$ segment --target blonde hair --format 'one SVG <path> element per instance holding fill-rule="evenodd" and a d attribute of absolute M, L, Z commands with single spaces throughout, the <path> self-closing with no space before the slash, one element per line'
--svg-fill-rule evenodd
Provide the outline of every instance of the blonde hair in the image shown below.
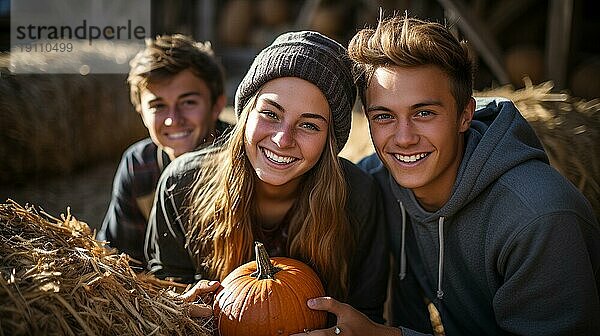
<path fill-rule="evenodd" d="M 434 65 L 440 68 L 450 79 L 452 93 L 460 113 L 469 101 L 472 95 L 473 77 L 473 64 L 466 42 L 456 39 L 447 27 L 438 23 L 419 20 L 406 15 L 402 17 L 396 16 L 386 19 L 380 19 L 376 29 L 362 29 L 351 40 L 348 49 L 349 55 L 354 63 L 354 74 L 363 104 L 365 104 L 365 93 L 373 74 L 377 68 L 389 66 L 412 67 L 424 65 Z"/>
<path fill-rule="evenodd" d="M 255 95 L 244 108 L 230 137 L 224 145 L 208 154 L 201 168 L 192 192 L 189 226 L 187 230 L 188 243 L 194 253 L 196 268 L 203 271 L 208 277 L 221 280 L 238 266 L 252 259 L 254 242 L 253 225 L 258 217 L 255 190 L 256 175 L 246 155 L 244 145 L 246 120 L 256 101 Z M 330 295 L 343 299 L 347 291 L 349 253 L 353 250 L 355 239 L 349 217 L 346 212 L 347 188 L 340 162 L 338 157 L 332 123 L 330 123 L 326 146 L 316 165 L 304 175 L 297 198 L 291 209 L 292 213 L 288 228 L 288 239 L 286 243 L 286 251 L 289 257 L 303 261 L 315 269 L 323 281 Z"/>

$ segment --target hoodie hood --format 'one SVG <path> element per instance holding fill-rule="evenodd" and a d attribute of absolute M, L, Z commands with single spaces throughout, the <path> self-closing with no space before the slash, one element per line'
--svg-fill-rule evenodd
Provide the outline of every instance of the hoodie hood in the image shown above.
<path fill-rule="evenodd" d="M 541 160 L 547 163 L 548 159 L 539 140 L 534 131 L 517 109 L 512 102 L 501 98 L 482 98 L 477 101 L 478 108 L 475 112 L 470 128 L 465 133 L 465 149 L 450 198 L 443 207 L 433 213 L 424 210 L 418 203 L 412 191 L 399 187 L 390 174 L 390 184 L 397 199 L 402 202 L 406 210 L 419 222 L 437 221 L 438 217 L 450 217 L 475 198 L 484 190 L 507 171 L 528 160 Z"/>

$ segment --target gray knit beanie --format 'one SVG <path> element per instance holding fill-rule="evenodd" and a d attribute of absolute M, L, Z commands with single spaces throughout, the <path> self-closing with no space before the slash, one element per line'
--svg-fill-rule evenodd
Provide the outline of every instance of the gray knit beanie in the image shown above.
<path fill-rule="evenodd" d="M 283 77 L 297 77 L 313 83 L 322 91 L 327 100 L 331 111 L 338 152 L 343 148 L 348 139 L 351 125 L 351 113 L 356 97 L 356 90 L 351 71 L 352 64 L 344 47 L 335 41 L 317 32 L 309 31 L 283 33 L 269 46 L 260 52 L 254 60 L 250 68 L 238 87 L 235 97 L 235 108 L 236 116 L 239 117 L 244 107 L 248 102 L 265 83 L 273 79 Z"/>

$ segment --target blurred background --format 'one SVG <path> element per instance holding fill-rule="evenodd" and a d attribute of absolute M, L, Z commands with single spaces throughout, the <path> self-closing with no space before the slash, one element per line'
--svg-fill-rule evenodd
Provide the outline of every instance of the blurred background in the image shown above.
<path fill-rule="evenodd" d="M 469 41 L 476 59 L 475 89 L 483 95 L 502 94 L 523 102 L 520 106 L 546 145 L 554 164 L 594 202 L 598 214 L 599 172 L 598 128 L 600 112 L 600 33 L 600 2 L 596 0 L 400 0 L 393 1 L 356 0 L 151 0 L 151 35 L 182 33 L 199 40 L 210 40 L 226 71 L 228 100 L 231 105 L 237 85 L 256 54 L 282 32 L 303 29 L 316 30 L 334 38 L 345 45 L 358 29 L 375 24 L 381 9 L 385 15 L 407 11 L 411 16 L 448 23 L 459 37 Z M 76 217 L 96 228 L 100 225 L 108 204 L 114 172 L 124 149 L 148 134 L 129 101 L 125 74 L 87 75 L 11 74 L 7 64 L 10 45 L 10 0 L 0 0 L 0 168 L 0 197 L 3 201 L 10 198 L 22 204 L 29 203 L 42 207 L 51 214 L 61 214 L 69 206 Z M 372 151 L 366 124 L 360 113 L 355 113 L 350 141 L 341 155 L 355 161 Z M 232 120 L 230 107 L 223 119 Z"/>

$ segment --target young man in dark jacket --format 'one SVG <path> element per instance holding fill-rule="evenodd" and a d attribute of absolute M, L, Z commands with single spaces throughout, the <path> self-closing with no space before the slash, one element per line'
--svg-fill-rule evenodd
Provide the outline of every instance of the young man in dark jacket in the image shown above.
<path fill-rule="evenodd" d="M 372 323 L 350 307 L 328 298 L 321 298 L 308 302 L 312 308 L 327 310 L 338 315 L 338 326 L 328 333 L 362 335 L 416 335 L 433 332 L 426 303 L 432 302 L 439 312 L 446 335 L 596 335 L 600 329 L 600 229 L 589 204 L 577 189 L 548 164 L 548 159 L 535 133 L 510 101 L 493 100 L 475 112 L 476 102 L 471 96 L 472 65 L 465 47 L 442 25 L 408 18 L 395 17 L 379 23 L 377 30 L 363 29 L 352 40 L 348 49 L 359 75 L 359 87 L 376 153 L 359 164 L 376 179 L 383 191 L 393 262 L 391 292 L 391 328 Z"/>
<path fill-rule="evenodd" d="M 175 158 L 180 155 L 211 143 L 226 132 L 230 125 L 218 120 L 219 115 L 226 103 L 224 92 L 224 75 L 221 65 L 217 60 L 209 43 L 197 42 L 186 36 L 177 34 L 161 36 L 147 41 L 145 49 L 139 52 L 132 61 L 128 81 L 130 88 L 131 101 L 148 129 L 150 137 L 135 143 L 125 151 L 114 178 L 112 196 L 103 224 L 97 235 L 97 239 L 109 241 L 111 246 L 139 261 L 144 261 L 144 243 L 145 231 L 159 177 L 164 168 Z"/>

